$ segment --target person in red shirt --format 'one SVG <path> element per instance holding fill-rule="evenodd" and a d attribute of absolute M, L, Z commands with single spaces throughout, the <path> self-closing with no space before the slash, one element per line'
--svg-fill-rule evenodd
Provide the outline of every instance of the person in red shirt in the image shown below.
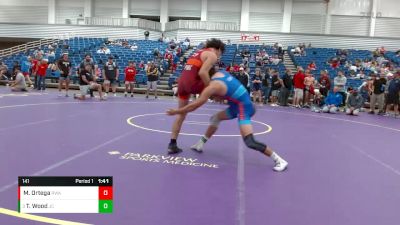
<path fill-rule="evenodd" d="M 136 68 L 136 66 L 134 62 L 133 61 L 129 61 L 128 65 L 129 66 L 125 68 L 125 97 L 127 97 L 128 91 L 128 89 L 130 89 L 131 97 L 133 97 L 133 91 L 135 83 L 135 78 L 137 73 Z"/>
<path fill-rule="evenodd" d="M 37 67 L 40 61 L 41 60 L 37 58 L 33 58 L 31 62 L 31 73 L 34 77 L 34 89 L 37 89 L 37 77 L 36 75 L 37 71 Z"/>
<path fill-rule="evenodd" d="M 178 102 L 179 108 L 183 107 L 189 104 L 190 95 L 193 94 L 193 95 L 200 94 L 203 90 L 210 82 L 209 72 L 212 67 L 218 62 L 218 58 L 224 53 L 225 49 L 225 44 L 221 40 L 213 38 L 208 40 L 205 45 L 205 48 L 199 50 L 188 59 L 180 77 L 178 85 L 178 95 L 179 99 Z M 179 114 L 174 122 L 172 129 L 170 142 L 168 146 L 168 154 L 174 154 L 178 153 L 182 151 L 177 145 L 177 138 L 180 132 L 183 123 L 186 117 L 186 113 L 182 113 L 184 114 Z"/>
<path fill-rule="evenodd" d="M 236 64 L 232 67 L 234 68 L 234 72 L 239 72 L 240 70 L 240 66 L 237 64 Z"/>
<path fill-rule="evenodd" d="M 296 108 L 300 108 L 300 104 L 303 100 L 304 90 L 305 86 L 304 82 L 305 76 L 303 69 L 304 68 L 299 67 L 298 70 L 298 72 L 294 75 L 293 79 L 294 89 L 294 99 L 293 104 Z"/>
<path fill-rule="evenodd" d="M 308 69 L 311 70 L 316 70 L 316 66 L 315 61 L 313 61 L 308 65 Z"/>
<path fill-rule="evenodd" d="M 48 59 L 42 59 L 40 63 L 37 66 L 37 73 L 36 71 L 37 77 L 37 82 L 36 87 L 37 85 L 37 90 L 45 90 L 45 79 L 48 67 Z"/>

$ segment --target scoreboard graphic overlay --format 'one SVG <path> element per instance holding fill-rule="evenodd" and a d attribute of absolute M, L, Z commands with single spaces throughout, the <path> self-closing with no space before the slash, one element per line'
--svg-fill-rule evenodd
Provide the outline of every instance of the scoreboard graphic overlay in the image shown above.
<path fill-rule="evenodd" d="M 67 177 L 18 177 L 18 212 L 23 213 L 113 213 L 113 177 Z"/>

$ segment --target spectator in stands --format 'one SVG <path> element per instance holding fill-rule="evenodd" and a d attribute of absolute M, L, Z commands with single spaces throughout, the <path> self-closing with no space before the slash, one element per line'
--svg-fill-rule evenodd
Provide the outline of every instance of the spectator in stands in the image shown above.
<path fill-rule="evenodd" d="M 247 47 L 243 49 L 241 53 L 241 57 L 243 58 L 247 57 L 248 58 L 251 56 L 250 51 Z"/>
<path fill-rule="evenodd" d="M 286 69 L 285 73 L 282 78 L 282 81 L 279 96 L 279 105 L 282 106 L 288 106 L 288 101 L 289 95 L 293 85 L 292 77 L 292 73 L 290 69 Z"/>
<path fill-rule="evenodd" d="M 34 53 L 33 51 L 33 55 L 37 58 L 41 58 L 44 54 L 43 50 L 42 50 L 39 48 L 35 48 Z"/>
<path fill-rule="evenodd" d="M 16 75 L 14 81 L 11 82 L 11 91 L 19 92 L 24 91 L 26 92 L 27 90 L 26 81 L 25 83 L 25 78 L 19 66 L 17 66 L 14 71 L 15 71 Z"/>
<path fill-rule="evenodd" d="M 145 71 L 145 64 L 143 60 L 139 63 L 139 70 L 143 71 L 144 69 Z"/>
<path fill-rule="evenodd" d="M 298 108 L 302 107 L 299 104 L 303 102 L 304 90 L 305 86 L 304 83 L 305 75 L 303 72 L 303 68 L 299 67 L 297 72 L 294 76 L 293 78 L 294 90 L 294 102 L 293 100 L 294 107 Z"/>
<path fill-rule="evenodd" d="M 114 97 L 116 97 L 116 86 L 119 76 L 119 70 L 117 64 L 113 61 L 113 57 L 111 55 L 108 59 L 108 61 L 104 64 L 103 75 L 104 81 L 105 97 L 107 97 L 111 85 Z"/>
<path fill-rule="evenodd" d="M 134 42 L 130 48 L 132 51 L 136 51 L 138 48 L 137 44 Z M 157 55 L 158 57 L 158 54 Z"/>
<path fill-rule="evenodd" d="M 328 95 L 328 93 L 331 87 L 330 79 L 326 70 L 321 70 L 320 74 L 320 78 L 319 78 L 318 82 L 320 86 L 319 92 L 320 92 L 322 96 L 327 97 Z"/>
<path fill-rule="evenodd" d="M 386 52 L 386 50 L 384 46 L 381 46 L 379 49 L 379 51 L 380 55 L 384 55 Z"/>
<path fill-rule="evenodd" d="M 380 78 L 377 77 L 375 73 L 373 73 L 371 74 L 372 80 L 372 94 L 370 100 L 370 110 L 369 114 L 374 114 L 375 112 L 375 106 L 377 102 L 378 104 L 378 110 L 379 108 L 378 114 L 381 115 L 383 114 L 384 100 L 384 87 L 386 84 L 386 79 L 382 77 Z"/>
<path fill-rule="evenodd" d="M 86 95 L 90 93 L 90 90 L 97 90 L 99 93 L 100 100 L 105 100 L 104 95 L 103 97 L 102 89 L 101 85 L 96 83 L 96 81 L 95 83 L 96 77 L 93 76 L 93 68 L 90 64 L 86 64 L 84 68 L 80 70 L 79 79 L 80 88 L 81 94 L 79 95 L 75 95 L 74 93 L 74 98 L 81 100 L 85 100 L 86 99 Z"/>
<path fill-rule="evenodd" d="M 254 104 L 255 103 L 257 102 L 257 98 L 259 100 L 259 104 L 261 105 L 263 104 L 262 97 L 261 89 L 262 81 L 261 70 L 258 68 L 255 69 L 255 74 L 253 78 L 252 77 L 253 88 L 253 92 L 252 92 Z"/>
<path fill-rule="evenodd" d="M 323 107 L 322 111 L 325 113 L 335 113 L 338 111 L 338 107 L 342 104 L 342 96 L 339 92 L 338 87 L 334 87 L 333 92 L 329 93 L 328 97 L 325 100 L 325 104 Z"/>
<path fill-rule="evenodd" d="M 355 115 L 355 116 L 359 115 L 359 113 L 364 104 L 364 98 L 359 94 L 357 89 L 354 89 L 350 87 L 348 90 L 349 95 L 350 94 L 347 101 L 346 110 L 346 114 L 349 115 Z"/>
<path fill-rule="evenodd" d="M 154 91 L 155 99 L 157 99 L 158 98 L 157 93 L 158 74 L 158 70 L 154 63 L 150 62 L 146 71 L 148 79 L 147 83 L 146 98 L 150 97 L 149 96 L 149 92 L 150 90 Z"/>
<path fill-rule="evenodd" d="M 105 46 L 101 46 L 99 50 L 97 50 L 97 54 L 106 54 L 105 51 Z"/>
<path fill-rule="evenodd" d="M 26 81 L 27 81 L 29 86 L 32 86 L 32 82 L 30 78 L 31 71 L 32 65 L 31 63 L 32 59 L 29 55 L 28 57 L 23 57 L 22 61 L 21 62 L 21 72 L 22 72 L 24 76 Z"/>
<path fill-rule="evenodd" d="M 337 92 L 341 94 L 342 96 L 342 102 L 341 106 L 345 106 L 346 96 L 347 98 L 346 90 L 345 88 L 347 83 L 347 79 L 344 75 L 343 71 L 338 71 L 337 75 L 334 79 L 334 87 L 338 88 L 337 89 Z"/>
<path fill-rule="evenodd" d="M 312 61 L 308 66 L 308 70 L 316 70 L 317 68 L 315 62 L 316 61 Z"/>
<path fill-rule="evenodd" d="M 388 94 L 387 98 L 386 115 L 391 116 L 390 111 L 390 109 L 393 105 L 394 109 L 394 116 L 398 118 L 400 117 L 399 113 L 400 95 L 400 71 L 396 71 L 398 72 L 394 74 L 394 76 L 393 81 L 392 79 L 389 85 L 388 83 Z"/>
<path fill-rule="evenodd" d="M 272 83 L 271 90 L 271 106 L 278 106 L 277 103 L 279 95 L 279 91 L 281 87 L 281 80 L 280 80 L 278 71 L 273 71 L 272 74 L 271 85 Z"/>
<path fill-rule="evenodd" d="M 129 61 L 128 63 L 128 67 L 125 68 L 125 91 L 124 95 L 126 98 L 128 94 L 128 90 L 130 90 L 131 97 L 134 97 L 133 91 L 134 89 L 136 73 L 136 66 L 134 62 L 133 61 Z"/>
<path fill-rule="evenodd" d="M 281 59 L 279 59 L 278 55 L 274 55 L 270 60 L 271 64 L 276 65 L 278 65 L 281 61 Z"/>
<path fill-rule="evenodd" d="M 363 70 L 360 70 L 358 74 L 356 76 L 357 79 L 365 79 L 365 74 Z"/>
<path fill-rule="evenodd" d="M 59 83 L 58 87 L 59 91 L 59 95 L 61 98 L 62 94 L 62 88 L 64 82 L 66 91 L 65 97 L 68 97 L 68 92 L 69 88 L 70 78 L 72 70 L 72 65 L 68 57 L 68 53 L 64 53 L 61 59 L 58 60 L 57 65 L 57 66 L 60 71 Z"/>
<path fill-rule="evenodd" d="M 250 94 L 249 85 L 249 77 L 245 72 L 243 67 L 240 67 L 238 76 L 237 78 L 241 83 L 247 90 Z"/>
<path fill-rule="evenodd" d="M 48 67 L 48 59 L 42 59 L 40 63 L 38 64 L 37 69 L 37 85 L 36 83 L 37 90 L 39 90 L 44 91 L 46 87 L 45 86 L 45 79 Z"/>
<path fill-rule="evenodd" d="M 313 75 L 309 69 L 308 68 L 305 72 L 304 85 L 305 85 L 304 94 L 304 99 L 303 103 L 304 107 L 308 107 L 310 106 L 310 102 L 311 96 L 314 92 L 314 85 L 315 79 Z"/>

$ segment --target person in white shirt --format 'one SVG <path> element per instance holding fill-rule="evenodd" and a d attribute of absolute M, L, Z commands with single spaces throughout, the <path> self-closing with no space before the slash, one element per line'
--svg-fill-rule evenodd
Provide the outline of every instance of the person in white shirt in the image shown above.
<path fill-rule="evenodd" d="M 132 47 L 131 45 L 131 50 L 134 51 L 135 51 L 139 48 L 138 47 L 136 44 L 137 43 L 133 43 Z"/>
<path fill-rule="evenodd" d="M 15 66 L 15 71 L 16 75 L 15 79 L 11 84 L 11 91 L 19 92 L 23 91 L 27 91 L 27 88 L 24 75 L 23 75 L 19 66 L 17 66 L 16 68 Z"/>

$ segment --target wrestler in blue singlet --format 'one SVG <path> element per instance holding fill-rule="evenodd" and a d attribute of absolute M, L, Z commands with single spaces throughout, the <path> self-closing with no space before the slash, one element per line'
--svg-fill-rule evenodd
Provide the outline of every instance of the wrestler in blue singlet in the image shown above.
<path fill-rule="evenodd" d="M 237 79 L 232 76 L 227 72 L 223 70 L 217 72 L 224 74 L 224 77 L 213 77 L 212 80 L 215 81 L 220 81 L 224 83 L 227 88 L 227 92 L 226 92 L 225 96 L 221 96 L 228 100 L 229 107 L 226 111 L 226 115 L 231 119 L 238 117 L 239 125 L 251 124 L 251 118 L 255 112 L 255 108 L 252 102 L 249 94 L 244 86 Z"/>

